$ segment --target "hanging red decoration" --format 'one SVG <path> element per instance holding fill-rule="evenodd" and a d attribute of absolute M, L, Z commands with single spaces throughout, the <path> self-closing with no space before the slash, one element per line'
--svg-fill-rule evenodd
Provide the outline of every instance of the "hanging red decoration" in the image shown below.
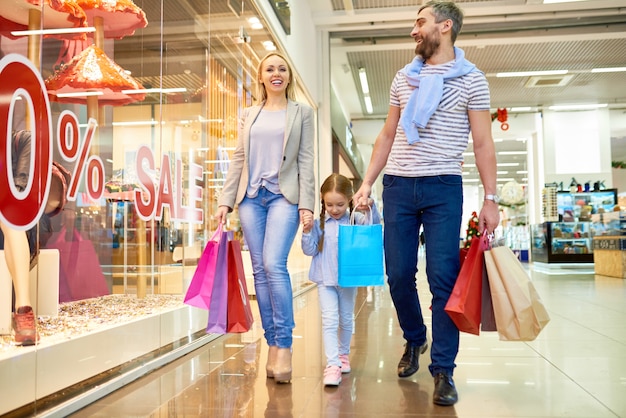
<path fill-rule="evenodd" d="M 507 108 L 498 108 L 497 111 L 497 118 L 500 123 L 501 121 L 501 128 L 504 132 L 505 131 L 509 129 L 509 124 L 507 123 L 508 117 L 508 113 L 506 109 Z"/>

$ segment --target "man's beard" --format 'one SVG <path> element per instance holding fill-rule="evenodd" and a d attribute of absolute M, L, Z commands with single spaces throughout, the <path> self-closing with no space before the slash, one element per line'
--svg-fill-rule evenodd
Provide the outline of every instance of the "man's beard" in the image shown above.
<path fill-rule="evenodd" d="M 415 51 L 416 55 L 420 55 L 424 60 L 426 60 L 433 56 L 437 51 L 440 45 L 440 41 L 439 37 L 435 34 L 431 34 L 426 38 L 422 38 L 421 42 L 416 45 Z"/>

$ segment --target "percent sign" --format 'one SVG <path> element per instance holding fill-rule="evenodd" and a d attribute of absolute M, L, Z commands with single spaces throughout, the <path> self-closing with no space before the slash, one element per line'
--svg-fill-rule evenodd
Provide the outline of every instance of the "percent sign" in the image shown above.
<path fill-rule="evenodd" d="M 63 159 L 69 163 L 76 162 L 68 190 L 67 195 L 67 200 L 71 201 L 75 201 L 78 193 L 78 188 L 85 173 L 86 175 L 86 191 L 91 201 L 97 201 L 102 197 L 104 189 L 104 165 L 100 157 L 95 155 L 89 156 L 90 147 L 97 128 L 97 121 L 91 117 L 88 121 L 86 131 L 81 145 L 79 139 L 80 135 L 77 116 L 72 112 L 68 111 L 64 111 L 60 116 L 57 128 L 57 138 L 60 151 Z"/>

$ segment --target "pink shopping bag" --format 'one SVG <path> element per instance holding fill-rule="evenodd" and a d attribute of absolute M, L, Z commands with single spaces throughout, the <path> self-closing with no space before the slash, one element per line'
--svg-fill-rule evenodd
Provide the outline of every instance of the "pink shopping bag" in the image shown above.
<path fill-rule="evenodd" d="M 207 244 L 201 256 L 184 299 L 184 303 L 202 309 L 209 310 L 218 263 L 218 255 L 221 251 L 226 257 L 226 240 L 221 239 L 225 234 L 221 223 Z"/>
<path fill-rule="evenodd" d="M 66 228 L 64 227 L 51 237 L 46 244 L 46 248 L 58 249 L 60 254 L 59 289 L 59 302 L 67 302 L 108 295 L 110 292 L 95 249 L 92 242 L 84 238 L 77 229 L 74 229 L 69 241 Z"/>

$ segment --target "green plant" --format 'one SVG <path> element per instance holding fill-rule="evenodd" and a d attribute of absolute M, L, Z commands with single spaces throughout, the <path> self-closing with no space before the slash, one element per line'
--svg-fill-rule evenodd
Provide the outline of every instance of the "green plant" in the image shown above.
<path fill-rule="evenodd" d="M 464 242 L 464 248 L 469 248 L 471 244 L 472 239 L 473 239 L 479 235 L 479 231 L 478 229 L 479 223 L 479 219 L 476 211 L 473 211 L 469 220 L 468 225 L 466 231 L 466 238 Z"/>

